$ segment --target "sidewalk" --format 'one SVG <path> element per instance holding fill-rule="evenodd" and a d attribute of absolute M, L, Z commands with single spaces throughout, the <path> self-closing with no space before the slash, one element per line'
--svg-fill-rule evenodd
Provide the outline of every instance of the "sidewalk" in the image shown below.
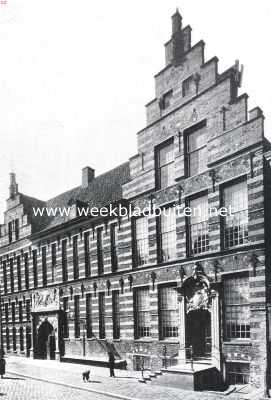
<path fill-rule="evenodd" d="M 194 392 L 159 386 L 158 385 L 144 384 L 137 382 L 141 372 L 133 371 L 115 370 L 116 378 L 110 378 L 108 368 L 95 367 L 78 364 L 61 363 L 56 361 L 27 359 L 19 357 L 7 357 L 6 362 L 6 369 L 9 374 L 17 374 L 29 378 L 62 385 L 69 387 L 102 394 L 108 394 L 109 396 L 121 399 L 140 400 L 198 400 L 214 400 L 225 399 L 225 396 L 221 394 L 204 392 Z M 89 369 L 91 370 L 90 379 L 89 383 L 82 382 L 82 372 Z M 240 400 L 238 393 L 233 393 L 226 397 L 231 400 Z"/>

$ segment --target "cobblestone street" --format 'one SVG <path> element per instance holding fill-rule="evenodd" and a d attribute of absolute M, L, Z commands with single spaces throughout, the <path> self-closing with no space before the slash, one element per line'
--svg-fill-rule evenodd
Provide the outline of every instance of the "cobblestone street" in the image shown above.
<path fill-rule="evenodd" d="M 116 370 L 116 378 L 108 378 L 108 368 L 91 367 L 91 382 L 87 383 L 82 383 L 81 373 L 90 367 L 78 364 L 60 363 L 53 361 L 36 360 L 24 359 L 16 357 L 11 357 L 7 359 L 7 372 L 6 379 L 1 380 L 1 395 L 13 400 L 18 399 L 37 399 L 41 400 L 68 399 L 72 399 L 82 400 L 91 398 L 93 400 L 104 400 L 116 398 L 122 399 L 157 400 L 195 400 L 199 399 L 204 400 L 215 400 L 225 398 L 223 394 L 203 392 L 203 393 L 180 390 L 156 385 L 146 384 L 140 384 L 137 379 L 140 374 L 136 372 Z M 236 393 L 232 393 L 226 397 L 231 400 L 239 400 L 244 398 Z"/>

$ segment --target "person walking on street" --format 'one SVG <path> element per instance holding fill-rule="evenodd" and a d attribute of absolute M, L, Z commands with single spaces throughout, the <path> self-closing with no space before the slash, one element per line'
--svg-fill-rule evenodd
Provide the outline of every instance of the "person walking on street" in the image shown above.
<path fill-rule="evenodd" d="M 110 373 L 110 377 L 115 377 L 114 369 L 115 365 L 115 358 L 113 353 L 112 351 L 108 353 L 109 357 L 109 365 Z"/>

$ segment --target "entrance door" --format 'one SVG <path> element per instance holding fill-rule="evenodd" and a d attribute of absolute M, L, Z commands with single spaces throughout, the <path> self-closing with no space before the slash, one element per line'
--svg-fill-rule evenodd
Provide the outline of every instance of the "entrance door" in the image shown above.
<path fill-rule="evenodd" d="M 54 332 L 53 327 L 46 319 L 40 326 L 38 332 L 37 349 L 36 353 L 38 358 L 45 359 L 54 359 L 55 353 L 55 349 Z"/>
<path fill-rule="evenodd" d="M 210 312 L 206 310 L 195 310 L 189 312 L 187 316 L 187 340 L 186 347 L 192 346 L 193 350 L 193 358 L 206 358 L 211 356 L 211 323 Z M 189 350 L 187 356 L 190 357 Z"/>

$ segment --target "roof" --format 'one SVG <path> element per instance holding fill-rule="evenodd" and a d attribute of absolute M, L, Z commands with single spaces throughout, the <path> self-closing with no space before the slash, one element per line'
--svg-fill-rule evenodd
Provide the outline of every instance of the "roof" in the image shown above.
<path fill-rule="evenodd" d="M 72 218 L 63 215 L 62 217 L 58 212 L 55 217 L 51 216 L 34 217 L 32 207 L 62 208 L 69 207 L 77 202 L 85 203 L 90 207 L 97 207 L 99 208 L 116 202 L 122 199 L 122 185 L 130 179 L 129 168 L 129 161 L 111 170 L 94 178 L 87 187 L 78 186 L 63 193 L 47 201 L 43 201 L 21 194 L 25 206 L 28 211 L 33 227 L 33 233 L 50 229 L 66 222 Z"/>

